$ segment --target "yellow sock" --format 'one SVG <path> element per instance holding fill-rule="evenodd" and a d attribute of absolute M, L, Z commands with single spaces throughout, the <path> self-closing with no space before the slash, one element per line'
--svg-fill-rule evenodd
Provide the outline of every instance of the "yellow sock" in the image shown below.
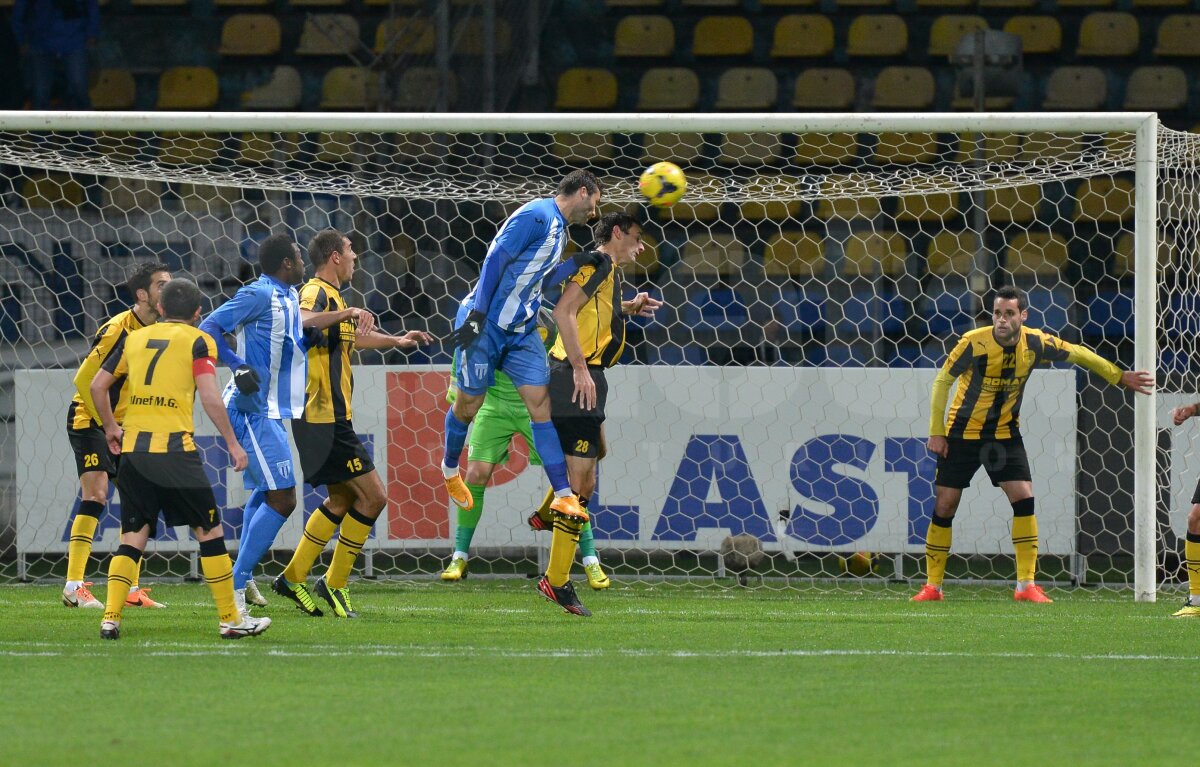
<path fill-rule="evenodd" d="M 338 527 L 338 522 L 322 504 L 310 516 L 306 524 L 300 541 L 284 572 L 285 579 L 292 583 L 301 583 L 305 581 L 316 559 L 321 553 Z"/>
<path fill-rule="evenodd" d="M 552 525 L 553 519 L 553 515 L 550 509 L 551 504 L 554 500 L 555 496 L 553 488 L 549 488 L 543 500 L 536 513 L 548 527 Z"/>
<path fill-rule="evenodd" d="M 1200 534 L 1188 533 L 1185 545 L 1186 568 L 1188 577 L 1189 595 L 1200 597 Z"/>
<path fill-rule="evenodd" d="M 368 538 L 374 521 L 363 516 L 352 508 L 341 522 L 338 541 L 335 547 L 330 565 L 326 575 L 326 584 L 332 588 L 345 588 L 355 561 Z"/>
<path fill-rule="evenodd" d="M 130 591 L 140 588 L 140 571 L 142 562 L 142 558 L 140 558 L 136 561 L 131 580 L 131 584 Z"/>
<path fill-rule="evenodd" d="M 934 515 L 931 520 L 927 533 L 926 552 L 927 582 L 931 585 L 940 587 L 944 579 L 948 555 L 951 547 L 952 537 L 951 520 L 941 518 Z"/>
<path fill-rule="evenodd" d="M 205 556 L 201 556 L 200 560 L 202 573 L 209 588 L 217 608 L 220 621 L 224 623 L 239 623 L 241 618 L 237 609 L 234 596 L 233 579 L 233 565 L 228 553 L 222 553 Z"/>
<path fill-rule="evenodd" d="M 109 565 L 107 590 L 105 610 L 103 617 L 104 621 L 120 621 L 124 604 L 128 596 L 134 571 L 136 567 L 136 561 L 132 555 L 137 551 L 124 551 L 129 547 L 121 546 L 111 559 Z"/>
<path fill-rule="evenodd" d="M 95 516 L 78 513 L 72 522 L 68 548 L 67 581 L 84 581 L 88 561 L 92 549 L 94 536 L 100 520 Z"/>
<path fill-rule="evenodd" d="M 1016 577 L 1019 582 L 1034 581 L 1036 572 L 1038 545 L 1038 532 L 1036 518 L 1033 514 L 1014 516 L 1012 524 L 1012 537 L 1016 558 Z"/>
<path fill-rule="evenodd" d="M 560 587 L 567 583 L 579 540 L 582 522 L 556 515 L 554 519 L 549 560 L 546 572 L 546 576 L 552 586 Z"/>

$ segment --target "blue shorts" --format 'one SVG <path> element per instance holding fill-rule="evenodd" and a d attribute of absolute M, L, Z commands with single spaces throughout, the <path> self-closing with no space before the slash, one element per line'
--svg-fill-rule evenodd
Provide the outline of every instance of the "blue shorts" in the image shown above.
<path fill-rule="evenodd" d="M 297 483 L 286 429 L 282 420 L 272 419 L 260 414 L 248 414 L 233 408 L 227 408 L 228 413 L 236 438 L 248 455 L 248 465 L 243 475 L 244 487 L 249 490 L 274 490 L 295 487 Z"/>
<path fill-rule="evenodd" d="M 504 330 L 487 320 L 480 336 L 468 349 L 456 349 L 457 359 L 456 385 L 459 390 L 471 395 L 480 395 L 495 383 L 495 371 L 500 370 L 509 376 L 517 387 L 528 385 L 548 386 L 550 377 L 545 346 L 535 324 L 531 324 L 528 332 L 512 333 Z M 468 308 L 461 306 L 454 327 L 460 326 L 465 319 Z"/>

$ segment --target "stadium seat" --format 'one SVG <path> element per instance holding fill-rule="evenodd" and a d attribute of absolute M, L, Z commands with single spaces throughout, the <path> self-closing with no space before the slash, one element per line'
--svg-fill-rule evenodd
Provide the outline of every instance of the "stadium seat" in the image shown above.
<path fill-rule="evenodd" d="M 801 202 L 793 197 L 777 192 L 781 187 L 788 186 L 794 188 L 798 180 L 774 175 L 764 175 L 750 178 L 741 187 L 747 193 L 755 196 L 759 199 L 742 203 L 740 207 L 742 217 L 748 221 L 774 220 L 779 221 L 786 221 L 797 218 L 801 211 Z"/>
<path fill-rule="evenodd" d="M 420 56 L 433 54 L 436 46 L 435 26 L 427 19 L 419 17 L 395 17 L 382 20 L 376 29 L 374 51 L 377 55 L 395 55 L 400 56 L 409 55 Z"/>
<path fill-rule="evenodd" d="M 273 160 L 277 149 L 282 149 L 282 142 L 275 141 L 275 134 L 247 132 L 238 136 L 236 148 L 236 160 L 239 166 L 256 166 L 270 164 Z"/>
<path fill-rule="evenodd" d="M 753 29 L 748 19 L 738 16 L 709 16 L 701 19 L 695 27 L 692 54 L 697 57 L 716 56 L 747 56 L 753 51 Z"/>
<path fill-rule="evenodd" d="M 908 33 L 907 26 L 902 17 L 892 14 L 859 15 L 850 23 L 846 52 L 850 57 L 890 57 L 904 55 L 908 49 Z"/>
<path fill-rule="evenodd" d="M 639 278 L 652 279 L 657 275 L 661 268 L 661 264 L 658 255 L 659 244 L 657 239 L 647 234 L 642 234 L 643 251 L 638 255 L 633 263 L 626 267 L 626 272 Z"/>
<path fill-rule="evenodd" d="M 935 356 L 931 350 L 916 343 L 909 342 L 897 344 L 892 354 L 887 359 L 887 366 L 897 368 L 933 368 L 939 366 L 942 360 L 940 354 Z"/>
<path fill-rule="evenodd" d="M 132 74 L 128 69 L 120 68 L 100 69 L 96 75 L 95 82 L 88 91 L 92 108 L 99 110 L 120 110 L 132 108 L 136 102 L 136 85 Z"/>
<path fill-rule="evenodd" d="M 319 107 L 323 109 L 336 110 L 364 110 L 377 99 L 378 76 L 364 68 L 354 67 L 335 67 L 325 74 L 322 84 L 322 97 Z M 410 69 L 405 73 L 406 77 L 414 71 Z"/>
<path fill-rule="evenodd" d="M 883 132 L 878 134 L 877 142 L 873 150 L 873 158 L 882 163 L 891 163 L 904 164 L 933 162 L 936 158 L 938 149 L 937 134 L 924 132 L 906 133 Z"/>
<path fill-rule="evenodd" d="M 880 215 L 881 209 L 880 197 L 874 196 L 838 196 L 839 189 L 844 187 L 846 177 L 832 176 L 826 177 L 822 185 L 823 193 L 815 208 L 815 217 L 826 221 L 833 220 L 848 221 L 873 219 Z"/>
<path fill-rule="evenodd" d="M 824 346 L 824 353 L 820 360 L 815 362 L 822 367 L 841 368 L 858 368 L 868 366 L 872 360 L 873 356 L 869 346 L 865 346 L 861 344 L 849 344 L 834 342 Z"/>
<path fill-rule="evenodd" d="M 958 193 L 942 192 L 932 192 L 924 194 L 916 194 L 897 197 L 896 222 L 909 222 L 913 221 L 946 223 L 962 216 L 958 206 Z"/>
<path fill-rule="evenodd" d="M 77 208 L 83 205 L 85 198 L 85 192 L 83 186 L 68 174 L 56 172 L 32 171 L 25 177 L 20 192 L 28 208 Z"/>
<path fill-rule="evenodd" d="M 282 35 L 280 23 L 272 14 L 245 14 L 239 13 L 229 17 L 223 24 L 218 54 L 229 56 L 271 56 L 280 53 Z"/>
<path fill-rule="evenodd" d="M 791 14 L 781 18 L 775 25 L 771 53 L 772 58 L 802 58 L 823 57 L 831 55 L 834 49 L 834 34 L 833 23 L 828 17 L 818 14 Z"/>
<path fill-rule="evenodd" d="M 1157 33 L 1157 41 L 1154 51 L 1155 56 L 1180 56 L 1193 57 L 1200 56 L 1200 14 L 1173 14 L 1166 17 L 1159 26 Z"/>
<path fill-rule="evenodd" d="M 172 67 L 164 71 L 160 77 L 157 109 L 202 110 L 210 109 L 216 105 L 219 97 L 217 74 L 209 67 Z"/>
<path fill-rule="evenodd" d="M 280 65 L 275 67 L 270 80 L 266 84 L 250 89 L 241 95 L 242 108 L 257 110 L 284 110 L 295 109 L 300 105 L 302 97 L 302 81 L 298 70 L 292 66 Z"/>
<path fill-rule="evenodd" d="M 617 104 L 618 86 L 616 76 L 608 70 L 599 68 L 571 68 L 559 75 L 555 109 L 578 109 L 601 110 L 612 109 Z"/>
<path fill-rule="evenodd" d="M 1066 163 L 1075 162 L 1082 158 L 1084 151 L 1084 147 L 1079 141 L 1077 135 L 1045 132 L 1033 132 L 1026 135 L 1022 144 L 1019 156 L 1020 161 L 1033 162 L 1037 161 Z"/>
<path fill-rule="evenodd" d="M 1018 9 L 1033 8 L 1038 4 L 1039 0 L 980 0 L 979 5 L 980 8 L 1000 9 Z"/>
<path fill-rule="evenodd" d="M 847 276 L 895 275 L 903 273 L 905 261 L 909 250 L 908 241 L 903 235 L 895 232 L 872 232 L 853 233 L 845 242 L 841 274 Z"/>
<path fill-rule="evenodd" d="M 731 234 L 702 234 L 691 238 L 680 248 L 682 265 L 692 274 L 699 276 L 730 276 L 739 274 L 747 258 L 746 246 L 740 239 Z"/>
<path fill-rule="evenodd" d="M 131 0 L 129 4 L 133 7 L 172 7 L 187 6 L 190 0 Z"/>
<path fill-rule="evenodd" d="M 326 132 L 317 133 L 313 155 L 314 162 L 333 165 L 361 163 L 361 156 L 362 148 L 358 143 L 354 134 L 344 131 Z"/>
<path fill-rule="evenodd" d="M 163 132 L 160 136 L 162 143 L 157 162 L 166 165 L 209 165 L 216 161 L 223 146 L 222 140 L 215 135 L 200 133 Z"/>
<path fill-rule="evenodd" d="M 1147 66 L 1134 69 L 1127 82 L 1124 109 L 1128 111 L 1174 111 L 1186 108 L 1188 103 L 1188 77 L 1181 68 L 1173 66 Z"/>
<path fill-rule="evenodd" d="M 701 288 L 691 295 L 680 313 L 680 321 L 686 327 L 693 330 L 724 333 L 740 331 L 750 320 L 744 299 L 733 289 L 728 287 Z"/>
<path fill-rule="evenodd" d="M 763 7 L 809 7 L 819 5 L 819 0 L 759 0 L 759 5 Z"/>
<path fill-rule="evenodd" d="M 766 274 L 770 277 L 806 277 L 821 276 L 825 270 L 824 242 L 819 235 L 808 232 L 783 232 L 773 236 L 768 240 L 764 255 L 764 266 Z"/>
<path fill-rule="evenodd" d="M 194 214 L 211 216 L 215 218 L 224 218 L 229 216 L 234 203 L 241 199 L 240 190 L 231 187 L 197 184 L 180 184 L 177 192 L 185 210 Z"/>
<path fill-rule="evenodd" d="M 930 29 L 930 39 L 927 53 L 931 56 L 943 57 L 953 53 L 960 39 L 978 29 L 988 29 L 987 21 L 983 17 L 975 15 L 960 15 L 953 14 L 936 17 Z"/>
<path fill-rule="evenodd" d="M 882 110 L 899 109 L 914 111 L 924 110 L 932 106 L 935 99 L 935 81 L 931 71 L 922 67 L 890 66 L 881 70 L 874 84 L 874 91 L 871 102 L 873 108 Z"/>
<path fill-rule="evenodd" d="M 834 328 L 839 337 L 858 335 L 867 338 L 875 338 L 881 335 L 896 335 L 903 331 L 907 313 L 904 298 L 891 293 L 880 294 L 874 291 L 861 291 L 855 293 L 840 304 L 842 318 L 834 323 Z"/>
<path fill-rule="evenodd" d="M 1021 138 L 1019 134 L 1011 133 L 1004 134 L 983 134 L 981 160 L 986 163 L 999 163 L 1008 162 L 1018 159 Z M 979 148 L 978 134 L 958 134 L 958 147 L 954 156 L 954 161 L 958 163 L 968 163 L 977 159 L 976 155 Z"/>
<path fill-rule="evenodd" d="M 792 106 L 800 109 L 823 110 L 844 110 L 852 108 L 855 100 L 855 81 L 851 73 L 844 69 L 813 68 L 805 70 L 796 78 Z"/>
<path fill-rule="evenodd" d="M 360 47 L 360 34 L 359 25 L 355 17 L 348 14 L 311 14 L 305 20 L 296 54 L 301 55 L 318 55 L 343 56 L 357 52 Z"/>
<path fill-rule="evenodd" d="M 1073 301 L 1068 290 L 1050 288 L 1038 285 L 1030 287 L 1026 292 L 1028 303 L 1028 318 L 1025 325 L 1034 328 L 1044 328 L 1057 335 L 1060 329 L 1070 326 L 1068 311 Z"/>
<path fill-rule="evenodd" d="M 1156 369 L 1156 373 L 1160 375 L 1169 374 L 1177 374 L 1184 375 L 1192 373 L 1192 366 L 1190 355 L 1181 349 L 1159 348 Z"/>
<path fill-rule="evenodd" d="M 1137 53 L 1140 43 L 1140 34 L 1137 20 L 1132 14 L 1121 12 L 1096 12 L 1087 15 L 1080 24 L 1079 35 L 1079 42 L 1076 52 L 1076 56 L 1119 57 L 1127 57 Z"/>
<path fill-rule="evenodd" d="M 287 4 L 291 7 L 308 7 L 331 6 L 340 6 L 348 4 L 350 0 L 287 0 Z"/>
<path fill-rule="evenodd" d="M 826 325 L 825 297 L 819 293 L 788 286 L 781 289 L 772 306 L 772 312 L 775 319 L 789 334 L 809 336 L 822 332 Z"/>
<path fill-rule="evenodd" d="M 1132 219 L 1134 211 L 1134 195 L 1133 184 L 1125 179 L 1101 176 L 1083 180 L 1075 190 L 1074 195 L 1075 203 L 1073 213 L 1073 220 L 1113 223 L 1128 221 Z"/>
<path fill-rule="evenodd" d="M 1064 9 L 1071 8 L 1096 7 L 1111 7 L 1116 4 L 1116 0 L 1056 0 L 1057 7 Z"/>
<path fill-rule="evenodd" d="M 426 0 L 364 0 L 364 5 L 368 7 L 389 7 L 393 6 L 404 7 L 422 7 L 426 5 Z"/>
<path fill-rule="evenodd" d="M 961 7 L 968 7 L 974 4 L 973 0 L 916 0 L 916 6 L 918 9 L 931 8 Z"/>
<path fill-rule="evenodd" d="M 840 8 L 884 7 L 891 6 L 894 0 L 835 0 L 836 5 Z"/>
<path fill-rule="evenodd" d="M 605 6 L 610 8 L 615 7 L 656 7 L 666 5 L 666 0 L 605 0 Z"/>
<path fill-rule="evenodd" d="M 396 86 L 396 104 L 399 108 L 412 111 L 422 111 L 433 107 L 438 93 L 440 74 L 435 67 L 411 67 L 406 69 Z M 457 100 L 457 78 L 454 72 L 449 72 L 446 98 L 449 105 L 453 106 Z M 370 73 L 366 82 L 367 95 L 373 97 L 374 90 L 379 86 L 374 73 Z M 365 87 L 361 83 L 358 88 Z"/>
<path fill-rule="evenodd" d="M 162 199 L 167 187 L 164 182 L 132 178 L 105 177 L 101 205 L 102 210 L 114 209 L 122 211 L 152 211 L 161 207 Z"/>
<path fill-rule="evenodd" d="M 673 56 L 675 49 L 675 29 L 669 17 L 658 15 L 630 15 L 620 19 L 617 24 L 614 37 L 614 56 L 619 57 L 659 58 Z"/>
<path fill-rule="evenodd" d="M 1193 339 L 1200 334 L 1200 294 L 1192 293 L 1172 293 L 1169 299 L 1169 307 L 1166 325 L 1167 332 L 1170 337 L 1180 337 Z"/>
<path fill-rule="evenodd" d="M 1054 54 L 1059 52 L 1062 44 L 1062 29 L 1059 20 L 1053 16 L 1042 16 L 1022 15 L 1012 17 L 1004 24 L 1003 31 L 1016 35 L 1022 39 L 1024 55 Z"/>
<path fill-rule="evenodd" d="M 728 70 L 719 77 L 715 107 L 722 110 L 751 111 L 761 111 L 773 109 L 778 99 L 778 82 L 774 73 L 770 69 L 762 68 L 737 67 Z"/>
<path fill-rule="evenodd" d="M 1100 291 L 1087 302 L 1086 317 L 1080 331 L 1085 338 L 1120 338 L 1132 335 L 1133 327 L 1134 303 L 1132 293 L 1112 291 Z"/>
<path fill-rule="evenodd" d="M 1027 223 L 1035 220 L 1037 208 L 1042 198 L 1042 189 L 1034 184 L 1016 187 L 989 188 L 985 192 L 985 205 L 989 220 L 994 223 Z"/>
<path fill-rule="evenodd" d="M 723 166 L 759 166 L 772 163 L 782 156 L 783 144 L 779 133 L 745 133 L 734 132 L 721 134 L 720 153 L 717 160 Z"/>
<path fill-rule="evenodd" d="M 1131 5 L 1135 8 L 1185 8 L 1192 5 L 1191 0 L 1132 0 Z"/>
<path fill-rule="evenodd" d="M 856 134 L 837 133 L 835 134 L 804 134 L 799 138 L 795 152 L 795 162 L 801 165 L 815 165 L 827 167 L 848 162 L 857 155 L 858 146 Z"/>
<path fill-rule="evenodd" d="M 471 56 L 482 56 L 487 52 L 485 27 L 483 19 L 478 16 L 470 16 L 457 22 L 451 33 L 451 40 L 455 41 L 455 53 Z M 512 40 L 512 29 L 508 21 L 498 16 L 494 21 L 493 52 L 498 57 L 508 56 L 511 52 Z"/>
<path fill-rule="evenodd" d="M 1048 78 L 1042 107 L 1047 110 L 1066 111 L 1082 111 L 1099 109 L 1103 107 L 1107 99 L 1107 80 L 1103 71 L 1095 67 L 1066 66 L 1055 69 Z"/>
<path fill-rule="evenodd" d="M 553 135 L 552 153 L 557 158 L 569 164 L 605 163 L 614 160 L 615 150 L 611 138 L 611 134 L 594 132 L 557 133 Z"/>
<path fill-rule="evenodd" d="M 962 290 L 948 290 L 936 293 L 928 297 L 928 304 L 924 314 L 927 319 L 927 332 L 934 336 L 942 336 L 960 333 L 975 326 L 974 308 L 975 302 L 974 296 L 964 289 Z"/>
<path fill-rule="evenodd" d="M 740 0 L 681 0 L 681 7 L 736 7 L 740 5 Z"/>
<path fill-rule="evenodd" d="M 666 133 L 657 133 L 645 134 L 641 156 L 641 160 L 645 162 L 656 161 L 664 157 L 671 157 L 673 161 L 684 167 L 700 158 L 705 145 L 703 134 L 689 132 L 676 134 Z M 689 183 L 694 187 L 700 178 L 692 178 Z"/>
<path fill-rule="evenodd" d="M 228 7 L 254 7 L 275 6 L 275 0 L 213 0 L 214 6 L 219 8 Z"/>
<path fill-rule="evenodd" d="M 931 239 L 926 250 L 928 273 L 941 277 L 956 275 L 967 276 L 974 268 L 978 245 L 978 235 L 970 231 L 942 230 Z"/>
<path fill-rule="evenodd" d="M 1055 276 L 1061 275 L 1068 260 L 1068 249 L 1066 241 L 1058 235 L 1050 232 L 1021 232 L 1014 237 L 1007 247 L 1004 257 L 1004 267 L 1011 276 L 1018 278 L 1032 276 L 1050 275 Z"/>
<path fill-rule="evenodd" d="M 1196 251 L 1192 252 L 1192 258 L 1182 259 L 1174 240 L 1168 237 L 1160 237 L 1158 244 L 1158 262 L 1157 267 L 1160 273 L 1175 270 L 1180 270 L 1188 274 L 1197 273 Z M 1134 274 L 1135 254 L 1135 241 L 1133 232 L 1124 232 L 1117 239 L 1114 249 L 1114 262 L 1113 275 L 1120 278 Z"/>
<path fill-rule="evenodd" d="M 699 101 L 700 89 L 699 78 L 693 70 L 679 67 L 647 69 L 642 75 L 639 87 L 639 100 L 636 109 L 650 111 L 689 111 L 696 108 Z"/>

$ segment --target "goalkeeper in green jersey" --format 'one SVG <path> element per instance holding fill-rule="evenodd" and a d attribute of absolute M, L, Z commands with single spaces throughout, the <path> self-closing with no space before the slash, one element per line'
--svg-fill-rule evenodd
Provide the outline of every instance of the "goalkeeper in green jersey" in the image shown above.
<path fill-rule="evenodd" d="M 540 466 L 542 461 L 533 445 L 529 413 L 511 379 L 497 369 L 494 385 L 487 389 L 485 400 L 472 424 L 468 447 L 468 459 L 465 482 L 474 502 L 470 510 L 458 507 L 454 554 L 441 576 L 442 581 L 458 581 L 467 577 L 470 544 L 483 511 L 485 489 L 496 467 L 507 462 L 513 435 L 521 435 L 529 447 L 531 464 Z M 596 552 L 592 527 L 589 521 L 581 528 L 579 547 L 588 581 L 592 588 L 598 590 L 608 588 L 611 582 L 601 566 Z M 553 321 L 548 310 L 544 309 L 539 313 L 539 331 L 548 347 L 554 343 Z M 529 517 L 530 526 L 536 530 L 549 530 L 549 512 L 538 510 Z M 447 399 L 452 404 L 457 394 L 454 384 L 456 370 L 452 370 Z M 554 496 L 552 491 L 543 505 L 546 509 Z M 459 363 L 455 356 L 454 367 Z"/>

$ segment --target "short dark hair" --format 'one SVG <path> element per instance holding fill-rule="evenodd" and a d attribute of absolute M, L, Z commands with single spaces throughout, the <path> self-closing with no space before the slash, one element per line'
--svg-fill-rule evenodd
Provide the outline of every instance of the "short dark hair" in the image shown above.
<path fill-rule="evenodd" d="M 295 259 L 296 255 L 293 241 L 289 236 L 282 234 L 276 234 L 268 237 L 259 245 L 258 256 L 259 264 L 263 274 L 272 275 L 279 271 L 285 259 Z"/>
<path fill-rule="evenodd" d="M 137 290 L 143 290 L 148 292 L 154 274 L 161 272 L 171 272 L 168 266 L 158 262 L 140 264 L 132 272 L 127 280 L 126 287 L 135 302 L 137 298 Z"/>
<path fill-rule="evenodd" d="M 161 293 L 160 300 L 163 310 L 164 318 L 176 320 L 191 321 L 200 307 L 202 299 L 201 292 L 195 283 L 185 278 L 175 278 L 165 285 Z"/>
<path fill-rule="evenodd" d="M 632 226 L 640 225 L 639 221 L 629 213 L 623 212 L 610 212 L 601 217 L 593 226 L 592 230 L 596 245 L 604 245 L 611 241 L 614 228 L 619 228 L 624 234 L 628 234 Z"/>
<path fill-rule="evenodd" d="M 557 195 L 574 195 L 582 188 L 586 188 L 588 195 L 594 194 L 602 189 L 600 182 L 593 173 L 587 170 L 580 169 L 572 171 L 561 180 L 556 191 Z"/>
<path fill-rule="evenodd" d="M 1028 308 L 1028 300 L 1027 293 L 1022 289 L 1012 285 L 1006 285 L 996 289 L 993 299 L 993 304 L 996 299 L 1014 299 L 1018 301 L 1018 307 L 1022 312 Z"/>
<path fill-rule="evenodd" d="M 320 268 L 326 263 L 333 253 L 341 251 L 347 236 L 335 229 L 327 228 L 317 233 L 310 242 L 308 250 L 309 258 L 315 268 Z"/>

